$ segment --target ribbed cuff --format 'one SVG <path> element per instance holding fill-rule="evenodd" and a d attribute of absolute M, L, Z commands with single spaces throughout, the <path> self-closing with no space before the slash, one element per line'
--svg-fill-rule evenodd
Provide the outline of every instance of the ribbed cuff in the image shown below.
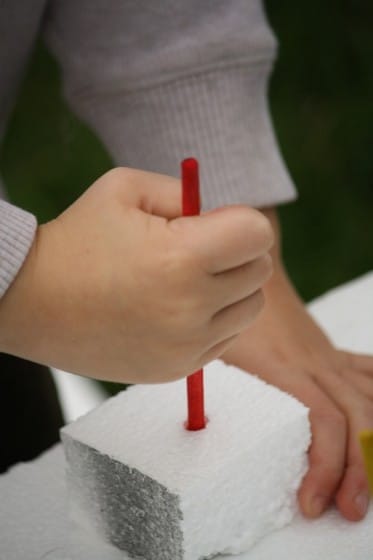
<path fill-rule="evenodd" d="M 14 279 L 21 267 L 28 253 L 33 242 L 37 226 L 36 218 L 31 214 L 0 199 L 0 298 L 2 297 Z"/>
<path fill-rule="evenodd" d="M 258 207 L 271 206 L 294 199 L 297 193 L 280 154 L 270 121 L 267 103 L 267 81 L 272 62 L 265 58 L 216 69 L 130 92 L 118 87 L 114 90 L 104 90 L 91 98 L 80 99 L 82 116 L 91 122 L 107 145 L 117 164 L 178 176 L 180 175 L 179 162 L 186 157 L 193 156 L 199 158 L 201 170 L 201 188 L 203 208 L 207 209 L 229 204 L 247 204 Z"/>

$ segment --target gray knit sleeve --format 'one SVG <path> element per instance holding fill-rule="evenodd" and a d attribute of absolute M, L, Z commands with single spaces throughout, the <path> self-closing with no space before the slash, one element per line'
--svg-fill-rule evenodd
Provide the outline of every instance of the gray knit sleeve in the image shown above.
<path fill-rule="evenodd" d="M 33 242 L 37 226 L 36 218 L 31 214 L 0 199 L 0 298 L 2 297 L 14 279 L 22 265 L 28 253 Z"/>
<path fill-rule="evenodd" d="M 179 163 L 184 157 L 195 156 L 200 160 L 203 208 L 236 203 L 246 203 L 260 207 L 274 205 L 295 198 L 295 190 L 279 151 L 270 121 L 267 103 L 267 84 L 276 51 L 276 41 L 267 23 L 260 0 L 165 0 L 155 3 L 148 0 L 127 1 L 107 0 L 104 4 L 98 0 L 52 0 L 46 26 L 47 41 L 62 65 L 66 96 L 74 110 L 99 134 L 117 164 L 179 176 Z"/>

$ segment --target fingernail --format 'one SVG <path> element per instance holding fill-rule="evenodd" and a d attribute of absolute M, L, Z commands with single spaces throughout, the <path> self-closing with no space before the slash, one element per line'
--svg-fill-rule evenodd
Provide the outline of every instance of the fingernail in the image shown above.
<path fill-rule="evenodd" d="M 355 505 L 356 508 L 359 514 L 364 517 L 366 514 L 368 509 L 369 503 L 369 496 L 365 493 L 361 493 L 356 496 L 354 501 Z"/>
<path fill-rule="evenodd" d="M 326 506 L 327 502 L 326 498 L 323 496 L 315 496 L 311 499 L 310 503 L 309 514 L 313 517 L 317 517 L 321 515 L 321 514 L 324 510 Z"/>

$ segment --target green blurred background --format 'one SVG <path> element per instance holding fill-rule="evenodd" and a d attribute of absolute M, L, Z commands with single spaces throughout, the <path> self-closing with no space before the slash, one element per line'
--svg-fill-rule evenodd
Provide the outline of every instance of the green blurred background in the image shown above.
<path fill-rule="evenodd" d="M 299 191 L 299 201 L 281 209 L 285 260 L 291 276 L 302 296 L 308 300 L 326 290 L 361 274 L 373 268 L 373 51 L 372 29 L 373 3 L 358 1 L 317 0 L 302 3 L 294 0 L 267 0 L 266 5 L 269 18 L 280 42 L 280 54 L 271 83 L 270 98 L 273 119 L 283 154 Z M 59 70 L 40 41 L 36 48 L 1 150 L 0 169 L 9 190 L 12 201 L 36 213 L 40 221 L 54 217 L 69 204 L 98 176 L 111 167 L 110 157 L 89 130 L 70 113 L 61 95 Z"/>

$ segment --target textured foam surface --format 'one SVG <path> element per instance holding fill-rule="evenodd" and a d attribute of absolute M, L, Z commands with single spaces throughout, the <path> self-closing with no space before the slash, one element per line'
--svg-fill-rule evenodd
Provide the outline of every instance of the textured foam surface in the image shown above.
<path fill-rule="evenodd" d="M 205 370 L 207 429 L 191 433 L 184 428 L 186 406 L 185 381 L 155 386 L 136 386 L 107 401 L 100 407 L 63 429 L 62 435 L 68 461 L 73 519 L 91 533 L 100 532 L 107 541 L 137 557 L 153 560 L 195 560 L 222 553 L 238 553 L 251 547 L 258 539 L 289 522 L 296 511 L 296 491 L 307 466 L 306 453 L 310 440 L 308 410 L 294 398 L 250 375 L 217 361 L 210 364 Z"/>
<path fill-rule="evenodd" d="M 57 446 L 33 462 L 21 464 L 15 467 L 7 474 L 0 476 L 0 560 L 128 560 L 128 555 L 106 544 L 95 535 L 86 536 L 82 531 L 72 534 L 73 529 L 68 522 L 65 479 L 64 475 L 65 461 L 62 446 Z M 343 519 L 335 510 L 331 510 L 315 521 L 309 521 L 297 516 L 290 525 L 272 533 L 263 539 L 248 552 L 236 556 L 220 557 L 225 560 L 368 560 L 372 559 L 373 541 L 373 507 L 365 520 L 358 523 L 350 523 Z"/>
<path fill-rule="evenodd" d="M 127 554 L 107 545 L 97 536 L 90 535 L 86 539 L 83 531 L 75 535 L 69 525 L 66 504 L 65 461 L 61 446 L 58 446 L 32 462 L 18 465 L 8 473 L 0 476 L 0 560 L 128 560 Z M 297 516 L 290 525 L 272 533 L 258 542 L 249 552 L 232 557 L 236 560 L 345 560 L 370 560 L 373 555 L 373 507 L 363 522 L 349 524 L 333 508 L 316 521 L 309 521 Z M 345 344 L 353 351 L 369 352 L 373 347 L 373 273 L 339 288 L 314 302 L 311 307 L 315 316 L 338 345 Z M 72 537 L 74 544 L 73 550 L 68 543 Z"/>

